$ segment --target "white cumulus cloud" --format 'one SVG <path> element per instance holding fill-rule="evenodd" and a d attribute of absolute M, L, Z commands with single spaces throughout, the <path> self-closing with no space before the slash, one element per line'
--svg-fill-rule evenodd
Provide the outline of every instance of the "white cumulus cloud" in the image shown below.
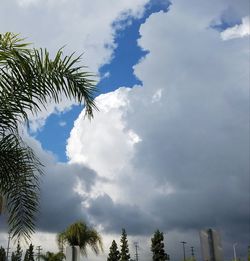
<path fill-rule="evenodd" d="M 250 20 L 249 16 L 247 17 L 242 18 L 242 23 L 238 25 L 236 25 L 232 27 L 228 28 L 222 32 L 221 33 L 221 38 L 224 40 L 228 40 L 238 38 L 246 37 L 250 35 Z"/>
<path fill-rule="evenodd" d="M 131 129 L 128 128 L 123 120 L 129 107 L 128 94 L 131 89 L 121 88 L 111 93 L 103 94 L 96 98 L 96 103 L 99 110 L 92 121 L 84 121 L 84 110 L 75 122 L 68 141 L 67 152 L 70 162 L 84 163 L 88 165 L 99 173 L 101 176 L 109 178 L 113 177 L 121 169 L 126 165 L 128 160 L 132 157 L 133 151 L 133 146 L 140 141 L 140 137 Z"/>

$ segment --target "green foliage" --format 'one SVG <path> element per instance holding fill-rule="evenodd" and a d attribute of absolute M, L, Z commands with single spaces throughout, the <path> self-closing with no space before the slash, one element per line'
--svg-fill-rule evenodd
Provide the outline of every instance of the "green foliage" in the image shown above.
<path fill-rule="evenodd" d="M 122 229 L 121 242 L 121 247 L 120 260 L 122 261 L 126 261 L 130 260 L 130 257 L 128 244 L 127 235 L 125 229 Z"/>
<path fill-rule="evenodd" d="M 0 214 L 1 214 L 3 210 L 4 200 L 2 195 L 0 195 Z"/>
<path fill-rule="evenodd" d="M 20 246 L 20 242 L 18 240 L 17 248 L 15 252 L 12 252 L 11 261 L 21 261 L 22 259 L 22 251 Z"/>
<path fill-rule="evenodd" d="M 14 252 L 12 252 L 11 257 L 11 261 L 17 261 L 16 256 Z"/>
<path fill-rule="evenodd" d="M 87 246 L 89 246 L 95 254 L 99 254 L 103 250 L 103 246 L 102 239 L 100 235 L 96 230 L 92 228 L 87 226 L 85 222 L 81 221 L 80 221 L 71 225 L 64 231 L 59 234 L 58 234 L 57 238 L 59 246 L 66 243 L 71 246 L 79 246 L 82 255 L 87 256 Z"/>
<path fill-rule="evenodd" d="M 33 221 L 38 205 L 38 199 L 39 185 L 38 178 L 40 173 L 39 168 L 40 164 L 29 147 L 24 144 L 18 135 L 11 133 L 1 137 L 1 132 L 0 134 L 0 187 L 0 194 L 5 195 L 6 207 L 9 213 L 9 223 L 11 226 L 10 230 L 13 236 L 20 235 L 28 236 L 29 232 L 33 230 Z"/>
<path fill-rule="evenodd" d="M 107 261 L 119 261 L 120 257 L 120 254 L 118 249 L 117 244 L 115 240 L 114 241 L 113 239 L 112 244 L 110 248 L 110 251 L 108 256 Z"/>
<path fill-rule="evenodd" d="M 84 102 L 87 116 L 91 118 L 96 107 L 94 102 L 94 98 L 96 91 L 93 80 L 91 80 L 92 75 L 84 71 L 85 67 L 78 65 L 82 57 L 64 56 L 61 48 L 52 60 L 47 50 L 33 48 L 16 34 L 10 33 L 0 34 L 0 214 L 2 207 L 2 199 L 5 198 L 5 204 L 8 215 L 8 221 L 13 238 L 14 236 L 29 238 L 34 229 L 35 216 L 38 210 L 39 196 L 39 180 L 42 173 L 42 165 L 29 146 L 25 144 L 19 134 L 18 124 L 25 122 L 28 123 L 28 117 L 29 113 L 34 114 L 45 108 L 48 103 L 53 102 L 59 103 L 62 95 L 75 100 L 79 103 Z"/>
<path fill-rule="evenodd" d="M 194 257 L 190 257 L 186 258 L 186 261 L 196 261 L 196 258 Z"/>
<path fill-rule="evenodd" d="M 45 261 L 62 261 L 65 257 L 65 255 L 61 252 L 55 253 L 47 251 L 45 255 L 40 255 L 40 258 Z"/>
<path fill-rule="evenodd" d="M 6 254 L 5 250 L 1 245 L 0 250 L 0 261 L 6 261 Z"/>
<path fill-rule="evenodd" d="M 163 233 L 158 230 L 156 230 L 152 239 L 151 240 L 152 244 L 151 245 L 151 250 L 153 254 L 153 261 L 162 261 L 169 260 L 169 255 L 165 253 L 164 246 L 164 238 Z"/>
<path fill-rule="evenodd" d="M 34 246 L 31 244 L 30 244 L 28 249 L 27 249 L 24 257 L 24 261 L 35 261 L 34 256 Z"/>

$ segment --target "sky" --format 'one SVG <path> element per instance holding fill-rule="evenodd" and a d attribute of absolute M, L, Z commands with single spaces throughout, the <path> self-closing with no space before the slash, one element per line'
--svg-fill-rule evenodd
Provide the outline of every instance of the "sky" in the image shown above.
<path fill-rule="evenodd" d="M 95 100 L 99 110 L 91 121 L 84 118 L 84 106 L 62 97 L 60 104 L 50 103 L 44 111 L 30 117 L 30 129 L 23 132 L 23 137 L 43 163 L 46 175 L 41 180 L 41 209 L 37 222 L 37 231 L 31 240 L 36 246 L 41 245 L 44 251 L 57 251 L 55 235 L 76 220 L 82 219 L 102 233 L 106 253 L 97 257 L 90 252 L 87 260 L 105 260 L 112 240 L 116 239 L 119 245 L 121 229 L 125 228 L 128 234 L 131 256 L 135 253 L 133 242 L 139 242 L 140 260 L 151 261 L 150 238 L 156 229 L 163 231 L 165 236 L 165 247 L 172 261 L 182 260 L 182 248 L 180 241 L 187 241 L 187 255 L 190 255 L 190 247 L 194 245 L 196 256 L 201 260 L 199 230 L 210 227 L 218 230 L 221 234 L 225 260 L 233 260 L 233 244 L 237 242 L 237 255 L 245 258 L 250 240 L 249 112 L 249 26 L 249 0 L 171 0 L 105 0 L 1 0 L 0 15 L 0 32 L 9 31 L 19 33 L 37 47 L 46 47 L 52 55 L 63 46 L 65 55 L 74 52 L 83 55 L 83 64 L 96 75 L 99 93 Z M 6 225 L 2 217 L 0 225 L 0 245 L 7 245 Z"/>

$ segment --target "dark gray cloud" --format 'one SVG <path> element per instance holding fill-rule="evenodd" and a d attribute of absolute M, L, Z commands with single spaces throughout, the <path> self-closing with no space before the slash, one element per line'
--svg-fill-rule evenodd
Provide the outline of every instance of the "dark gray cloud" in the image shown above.
<path fill-rule="evenodd" d="M 41 209 L 38 221 L 38 228 L 44 231 L 57 232 L 63 229 L 70 224 L 78 220 L 84 220 L 88 221 L 82 207 L 83 197 L 74 191 L 74 187 L 79 183 L 78 177 L 86 192 L 90 191 L 91 187 L 94 183 L 96 175 L 93 171 L 84 167 L 74 164 L 70 165 L 64 164 L 58 164 L 53 167 L 46 166 L 46 175 L 43 179 L 41 193 Z"/>
<path fill-rule="evenodd" d="M 214 227 L 221 231 L 225 245 L 225 258 L 230 258 L 233 241 L 239 243 L 239 254 L 245 257 L 247 245 L 249 244 L 250 218 L 249 134 L 249 57 L 247 39 L 238 39 L 233 42 L 221 42 L 219 33 L 207 28 L 206 23 L 213 18 L 202 20 L 203 8 L 199 5 L 200 14 L 194 14 L 192 8 L 194 3 L 188 3 L 189 7 L 181 1 L 177 1 L 177 6 L 173 3 L 171 11 L 165 15 L 151 18 L 141 30 L 142 36 L 141 43 L 144 48 L 150 50 L 149 56 L 136 68 L 136 72 L 144 81 L 144 88 L 130 93 L 130 111 L 125 118 L 127 125 L 135 131 L 143 141 L 137 144 L 133 162 L 137 179 L 142 181 L 144 177 L 150 177 L 155 184 L 155 189 L 150 200 L 146 202 L 144 206 L 150 213 L 160 217 L 159 224 L 165 231 L 197 231 L 202 228 Z M 151 98 L 157 89 L 162 89 L 162 95 L 158 102 L 152 103 Z M 163 195 L 155 192 L 167 186 L 173 187 L 173 193 Z M 188 17 L 184 25 L 177 19 L 184 16 Z M 142 186 L 137 193 L 137 198 L 144 195 Z M 195 25 L 192 21 L 201 17 L 199 24 Z M 134 187 L 138 188 L 139 180 Z"/>
<path fill-rule="evenodd" d="M 119 234 L 122 228 L 125 228 L 127 232 L 131 235 L 145 235 L 151 234 L 154 230 L 156 225 L 152 216 L 145 212 L 136 204 L 126 204 L 116 203 L 106 194 L 90 200 L 90 206 L 88 210 L 88 213 L 95 222 L 102 225 L 105 232 L 111 233 L 115 233 Z"/>
<path fill-rule="evenodd" d="M 70 224 L 78 220 L 84 220 L 89 223 L 90 223 L 82 205 L 86 198 L 82 195 L 81 195 L 76 191 L 76 187 L 80 185 L 82 189 L 85 193 L 89 193 L 94 185 L 98 175 L 92 170 L 84 166 L 77 164 L 60 163 L 55 161 L 55 157 L 49 152 L 43 151 L 38 142 L 31 138 L 27 138 L 28 142 L 44 165 L 44 171 L 45 175 L 41 177 L 40 209 L 40 211 L 37 220 L 37 229 L 40 231 L 57 233 L 65 228 Z"/>

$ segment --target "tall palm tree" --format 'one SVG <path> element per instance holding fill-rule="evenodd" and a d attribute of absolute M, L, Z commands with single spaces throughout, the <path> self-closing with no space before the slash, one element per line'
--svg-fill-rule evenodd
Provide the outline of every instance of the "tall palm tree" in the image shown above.
<path fill-rule="evenodd" d="M 85 222 L 81 221 L 79 221 L 71 225 L 64 231 L 58 234 L 57 238 L 59 246 L 63 241 L 64 245 L 65 243 L 72 247 L 72 261 L 76 261 L 75 260 L 74 246 L 79 246 L 82 255 L 87 256 L 87 246 L 88 246 L 92 249 L 95 254 L 99 254 L 103 250 L 103 246 L 102 239 L 100 235 L 96 230 L 92 228 L 87 226 Z"/>
<path fill-rule="evenodd" d="M 79 64 L 81 57 L 74 57 L 74 55 L 64 56 L 61 48 L 52 59 L 46 49 L 34 49 L 27 43 L 17 35 L 12 33 L 0 34 L 0 215 L 3 203 L 8 214 L 8 221 L 10 229 L 10 233 L 14 236 L 29 238 L 35 227 L 35 216 L 38 210 L 39 194 L 39 182 L 43 166 L 32 150 L 22 139 L 20 135 L 18 126 L 24 122 L 28 123 L 28 112 L 35 114 L 52 101 L 59 103 L 62 94 L 68 98 L 73 99 L 80 103 L 84 102 L 86 115 L 91 118 L 96 107 L 94 101 L 96 90 L 92 75 L 84 71 L 85 68 Z"/>
<path fill-rule="evenodd" d="M 56 253 L 50 252 L 49 251 L 45 253 L 47 254 L 43 255 L 43 254 L 39 256 L 42 260 L 47 261 L 62 261 L 65 257 L 65 255 L 61 252 Z"/>

